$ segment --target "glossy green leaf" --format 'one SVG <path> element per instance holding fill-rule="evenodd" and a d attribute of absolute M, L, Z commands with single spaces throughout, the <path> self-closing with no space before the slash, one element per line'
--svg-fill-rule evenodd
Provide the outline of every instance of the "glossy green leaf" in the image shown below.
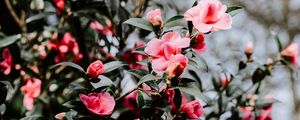
<path fill-rule="evenodd" d="M 180 108 L 182 100 L 181 93 L 179 89 L 177 88 L 174 89 L 175 94 L 174 95 L 173 102 L 177 108 Z"/>
<path fill-rule="evenodd" d="M 77 112 L 75 111 L 68 111 L 70 112 L 66 112 L 65 116 L 67 119 L 68 120 L 73 120 L 73 117 L 74 119 L 77 115 Z"/>
<path fill-rule="evenodd" d="M 120 61 L 111 61 L 113 62 L 109 62 L 105 64 L 104 63 L 105 68 L 106 68 L 104 73 L 107 73 L 120 68 L 121 67 L 126 65 L 128 64 L 125 64 Z"/>
<path fill-rule="evenodd" d="M 141 85 L 141 84 L 146 82 L 162 79 L 159 77 L 157 77 L 151 74 L 149 74 L 141 78 L 139 82 L 138 81 L 137 86 Z"/>
<path fill-rule="evenodd" d="M 229 13 L 237 10 L 242 9 L 242 7 L 236 6 L 231 6 L 233 7 L 228 7 L 226 11 L 226 13 Z"/>
<path fill-rule="evenodd" d="M 131 18 L 127 20 L 123 23 L 126 24 L 128 24 L 142 29 L 150 31 L 155 31 L 155 30 L 152 24 L 148 21 L 141 18 Z"/>
<path fill-rule="evenodd" d="M 105 87 L 114 86 L 114 84 L 111 79 L 103 75 L 101 75 L 97 77 L 101 80 L 99 82 L 95 83 L 91 82 L 92 86 L 96 89 L 98 88 Z"/>
<path fill-rule="evenodd" d="M 12 44 L 19 40 L 20 40 L 21 36 L 21 34 L 15 34 L 17 35 L 7 36 L 3 38 L 0 38 L 0 48 L 2 48 Z"/>
<path fill-rule="evenodd" d="M 140 109 L 141 108 L 145 105 L 143 94 L 142 91 L 138 90 L 137 102 Z"/>
<path fill-rule="evenodd" d="M 85 70 L 80 66 L 72 62 L 63 62 L 59 63 L 51 67 L 51 69 L 56 68 L 54 67 L 61 66 L 62 65 L 71 67 L 76 69 L 80 71 L 81 72 L 85 73 Z"/>

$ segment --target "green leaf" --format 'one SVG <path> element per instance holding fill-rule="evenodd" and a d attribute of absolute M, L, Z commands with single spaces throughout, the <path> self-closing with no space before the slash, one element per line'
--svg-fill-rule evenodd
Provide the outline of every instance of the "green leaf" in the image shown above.
<path fill-rule="evenodd" d="M 105 68 L 106 68 L 104 73 L 107 73 L 119 68 L 128 64 L 125 64 L 120 61 L 113 61 L 111 62 L 107 62 L 109 63 L 104 64 Z"/>
<path fill-rule="evenodd" d="M 142 29 L 150 31 L 155 31 L 154 27 L 153 26 L 150 22 L 145 20 L 141 18 L 131 18 L 127 20 L 124 22 L 124 24 L 128 24 Z"/>
<path fill-rule="evenodd" d="M 199 65 L 202 65 L 200 64 L 204 65 L 204 67 L 207 73 L 209 69 L 207 62 L 206 61 L 206 60 L 197 53 L 193 51 L 191 51 L 192 53 L 192 55 L 194 55 L 196 59 L 195 58 L 195 62 Z"/>
<path fill-rule="evenodd" d="M 22 120 L 49 120 L 49 119 L 43 116 L 39 115 L 34 115 L 26 117 L 19 119 Z"/>
<path fill-rule="evenodd" d="M 9 36 L 2 38 L 0 38 L 0 48 L 1 48 L 5 47 L 14 43 L 21 38 L 21 34 L 17 34 L 15 35 Z"/>
<path fill-rule="evenodd" d="M 278 50 L 281 51 L 283 50 L 282 45 L 282 44 L 278 35 L 276 35 L 275 38 L 276 43 L 278 47 Z"/>
<path fill-rule="evenodd" d="M 114 84 L 111 79 L 103 75 L 101 75 L 97 77 L 101 80 L 99 82 L 95 83 L 91 82 L 92 85 L 95 89 L 105 87 L 114 86 Z"/>
<path fill-rule="evenodd" d="M 141 85 L 143 83 L 155 80 L 163 79 L 162 78 L 154 76 L 155 75 L 149 74 L 141 78 L 139 82 L 138 81 L 137 86 Z"/>
<path fill-rule="evenodd" d="M 73 117 L 74 119 L 77 115 L 77 112 L 75 111 L 68 111 L 70 112 L 66 112 L 65 116 L 67 119 L 68 120 L 73 120 Z"/>
<path fill-rule="evenodd" d="M 1 104 L 3 105 L 0 105 L 0 114 L 3 115 L 5 113 L 6 109 L 6 105 L 5 104 Z"/>
<path fill-rule="evenodd" d="M 33 21 L 42 19 L 50 15 L 54 15 L 57 13 L 55 12 L 44 12 L 46 13 L 41 13 L 31 16 L 24 21 L 27 23 L 29 23 Z"/>
<path fill-rule="evenodd" d="M 80 101 L 76 100 L 72 100 L 70 101 L 69 101 L 63 104 L 62 106 L 66 107 L 67 108 L 72 109 L 77 108 L 83 105 L 84 107 L 84 104 Z"/>
<path fill-rule="evenodd" d="M 175 94 L 173 100 L 174 103 L 177 108 L 180 108 L 182 100 L 181 93 L 179 89 L 177 88 L 174 89 Z"/>
<path fill-rule="evenodd" d="M 178 16 L 174 16 L 167 20 L 165 24 L 164 25 L 164 31 L 169 31 L 179 29 L 185 29 L 183 28 L 187 29 L 183 26 L 185 26 L 184 23 L 185 21 L 182 19 L 185 18 L 181 15 L 176 15 Z"/>
<path fill-rule="evenodd" d="M 142 91 L 138 90 L 137 102 L 139 107 L 140 108 L 141 108 L 145 105 Z"/>
<path fill-rule="evenodd" d="M 51 69 L 55 68 L 55 67 L 63 65 L 64 66 L 68 66 L 76 69 L 80 71 L 81 72 L 85 73 L 85 70 L 80 66 L 72 62 L 62 62 L 60 63 L 59 63 L 55 65 L 50 68 Z"/>
<path fill-rule="evenodd" d="M 0 82 L 0 105 L 4 103 L 5 102 L 8 90 L 8 86 L 4 83 Z"/>
<path fill-rule="evenodd" d="M 237 10 L 242 9 L 242 7 L 236 6 L 231 6 L 233 7 L 228 7 L 226 11 L 226 13 L 229 13 Z"/>
<path fill-rule="evenodd" d="M 265 78 L 267 74 L 266 73 L 263 69 L 259 68 L 257 68 L 254 72 L 252 76 L 252 80 L 253 84 L 254 84 L 261 81 Z"/>
<path fill-rule="evenodd" d="M 69 88 L 72 90 L 88 90 L 85 88 L 81 85 L 77 83 L 73 82 L 71 84 L 70 82 Z"/>

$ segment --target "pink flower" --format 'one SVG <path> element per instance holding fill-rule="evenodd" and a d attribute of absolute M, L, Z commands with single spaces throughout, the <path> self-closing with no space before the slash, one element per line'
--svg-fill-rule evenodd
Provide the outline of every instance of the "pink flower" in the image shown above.
<path fill-rule="evenodd" d="M 163 57 L 152 60 L 152 67 L 155 72 L 157 72 L 166 71 L 166 72 L 169 77 L 180 76 L 183 72 L 185 68 L 186 68 L 188 64 L 188 60 L 185 55 L 179 54 L 174 55 L 172 53 L 169 59 L 167 59 Z"/>
<path fill-rule="evenodd" d="M 148 21 L 154 26 L 162 26 L 163 22 L 162 20 L 161 13 L 160 9 L 154 9 L 156 10 L 152 10 L 148 12 L 146 16 L 147 16 Z"/>
<path fill-rule="evenodd" d="M 251 120 L 252 118 L 252 112 L 254 108 L 252 107 L 240 107 L 238 108 L 239 110 L 242 114 L 240 114 L 240 119 L 243 120 Z"/>
<path fill-rule="evenodd" d="M 125 61 L 130 65 L 128 66 L 132 69 L 141 69 L 142 67 L 142 65 L 138 64 L 137 63 L 137 62 L 141 62 L 143 60 L 147 58 L 147 56 L 136 53 L 132 53 L 134 50 L 143 46 L 144 46 L 145 43 L 141 41 L 138 41 L 134 48 L 131 49 L 124 52 L 123 57 L 124 61 Z"/>
<path fill-rule="evenodd" d="M 81 94 L 80 95 L 80 99 L 85 105 L 89 111 L 95 114 L 102 116 L 111 115 L 114 109 L 115 105 L 114 97 L 107 93 L 91 93 L 87 95 Z"/>
<path fill-rule="evenodd" d="M 250 56 L 253 52 L 253 42 L 251 41 L 250 40 L 247 44 L 247 45 L 244 51 L 246 54 L 250 54 Z"/>
<path fill-rule="evenodd" d="M 221 79 L 220 77 L 221 81 L 221 85 L 222 89 L 228 88 L 227 87 L 231 79 L 231 76 L 229 75 L 225 75 L 225 73 L 223 74 L 221 74 Z"/>
<path fill-rule="evenodd" d="M 63 0 L 53 0 L 54 4 L 55 2 L 56 7 L 60 9 L 60 10 L 64 10 L 65 5 L 65 1 Z"/>
<path fill-rule="evenodd" d="M 21 91 L 24 95 L 23 104 L 27 110 L 29 110 L 33 109 L 34 105 L 34 99 L 40 95 L 41 91 L 41 84 L 42 84 L 41 80 L 37 79 L 38 78 L 34 78 L 32 79 L 28 79 L 26 85 L 25 85 L 21 87 Z"/>
<path fill-rule="evenodd" d="M 168 105 L 171 105 L 171 112 L 175 113 L 179 108 L 176 107 L 173 101 L 174 100 L 175 92 L 173 88 L 169 88 L 169 89 L 165 91 L 164 99 Z M 181 102 L 181 106 L 189 102 L 189 101 L 186 97 L 182 95 L 181 97 L 182 101 Z M 161 91 L 165 89 L 167 88 L 164 86 L 160 88 L 160 92 Z"/>
<path fill-rule="evenodd" d="M 13 63 L 11 54 L 8 48 L 5 48 L 2 53 L 2 57 L 4 60 L 0 62 L 0 72 L 1 72 L 6 75 L 10 74 L 11 70 L 11 67 Z"/>
<path fill-rule="evenodd" d="M 181 52 L 181 48 L 189 47 L 190 43 L 190 39 L 188 38 L 181 38 L 179 34 L 176 32 L 169 32 L 164 35 L 161 40 L 159 39 L 153 39 L 149 42 L 148 43 L 144 51 L 153 58 L 152 63 L 152 69 L 156 72 L 160 72 L 168 70 L 167 71 L 168 75 L 172 76 L 176 75 L 180 75 L 183 71 L 184 69 L 187 65 L 188 60 L 184 55 L 180 54 Z"/>
<path fill-rule="evenodd" d="M 185 20 L 189 21 L 193 21 L 192 22 L 195 28 L 199 31 L 203 33 L 206 33 L 212 31 L 216 31 L 222 29 L 229 29 L 231 28 L 232 20 L 230 15 L 226 13 L 227 7 L 226 5 L 222 5 L 222 3 L 218 0 L 201 0 L 198 4 L 198 5 L 190 9 L 186 12 L 185 11 L 184 16 Z"/>
<path fill-rule="evenodd" d="M 258 117 L 258 120 L 272 120 L 271 116 L 270 115 L 272 108 L 272 104 L 269 105 L 264 107 L 263 107 L 261 112 Z M 263 100 L 269 100 L 273 98 L 272 94 L 266 94 L 268 95 L 264 96 Z"/>
<path fill-rule="evenodd" d="M 88 69 L 87 67 L 87 72 L 91 78 L 96 78 L 105 71 L 106 68 L 105 67 L 101 61 L 99 60 L 96 61 L 89 65 Z"/>
<path fill-rule="evenodd" d="M 205 46 L 206 44 L 204 40 L 206 35 L 205 34 L 201 34 L 201 33 L 197 35 L 191 42 L 191 46 L 195 52 L 199 53 L 199 54 L 204 52 L 205 50 Z"/>
<path fill-rule="evenodd" d="M 128 95 L 124 98 L 124 102 L 123 105 L 132 112 L 139 112 L 139 109 L 136 101 L 138 93 L 138 91 L 136 90 L 134 91 Z"/>
<path fill-rule="evenodd" d="M 299 64 L 297 63 L 298 53 L 298 44 L 296 43 L 291 43 L 293 44 L 289 45 L 286 49 L 281 52 L 281 53 L 284 58 L 285 59 L 295 65 Z"/>
<path fill-rule="evenodd" d="M 200 103 L 198 102 L 200 101 L 195 100 L 190 102 L 189 102 L 181 106 L 180 110 L 184 112 L 186 114 L 187 118 L 192 119 L 196 119 L 200 117 L 204 114 L 204 111 Z"/>
<path fill-rule="evenodd" d="M 178 54 L 181 52 L 181 48 L 185 48 L 189 46 L 190 44 L 190 39 L 188 38 L 181 38 L 179 34 L 176 32 L 169 32 L 162 36 L 162 39 L 153 39 L 147 43 L 147 45 L 144 51 L 149 55 L 152 57 L 164 57 L 167 59 L 169 59 L 170 55 L 173 54 Z"/>
<path fill-rule="evenodd" d="M 105 27 L 97 21 L 94 21 L 90 23 L 90 28 L 94 29 L 103 34 L 107 36 L 112 36 L 113 32 L 111 31 L 112 27 L 112 25 L 110 21 L 108 20 L 106 20 L 106 27 Z"/>
<path fill-rule="evenodd" d="M 82 58 L 82 55 L 79 50 L 79 46 L 76 40 L 71 34 L 72 33 L 66 32 L 68 33 L 65 33 L 61 41 L 59 42 L 57 39 L 57 33 L 53 33 L 55 34 L 53 35 L 55 40 L 51 40 L 49 43 L 48 48 L 50 50 L 52 49 L 59 52 L 59 53 L 60 54 L 55 57 L 55 61 L 56 63 L 64 61 L 68 60 L 67 59 L 67 54 L 74 55 L 75 58 L 72 60 L 76 62 Z"/>

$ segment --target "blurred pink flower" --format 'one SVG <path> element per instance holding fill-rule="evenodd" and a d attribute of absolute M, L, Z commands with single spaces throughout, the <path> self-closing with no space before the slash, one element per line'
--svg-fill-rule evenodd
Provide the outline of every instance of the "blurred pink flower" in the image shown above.
<path fill-rule="evenodd" d="M 11 54 L 8 48 L 5 48 L 2 53 L 3 62 L 2 60 L 0 63 L 0 72 L 1 72 L 6 75 L 10 74 L 11 70 L 11 67 L 13 63 Z"/>
<path fill-rule="evenodd" d="M 184 16 L 185 20 L 189 21 L 193 21 L 192 22 L 195 28 L 199 31 L 203 33 L 206 33 L 212 31 L 216 31 L 222 29 L 231 29 L 232 19 L 230 15 L 226 13 L 227 7 L 226 5 L 222 5 L 222 3 L 218 0 L 202 0 L 200 1 L 199 1 L 198 5 L 190 9 L 184 13 Z"/>
<path fill-rule="evenodd" d="M 55 34 L 53 35 L 55 40 L 51 40 L 49 43 L 48 48 L 50 50 L 52 49 L 59 52 L 59 53 L 60 54 L 55 57 L 55 61 L 56 63 L 64 61 L 68 60 L 67 59 L 66 55 L 69 54 L 73 54 L 75 58 L 72 60 L 75 61 L 75 62 L 79 60 L 83 57 L 79 50 L 79 46 L 76 40 L 71 34 L 72 33 L 66 32 L 68 33 L 65 33 L 61 41 L 59 42 L 57 39 L 57 33 L 53 33 Z"/>
<path fill-rule="evenodd" d="M 252 107 L 240 107 L 238 108 L 239 110 L 242 114 L 240 115 L 240 119 L 243 120 L 251 120 L 252 118 L 252 112 L 254 108 Z"/>
<path fill-rule="evenodd" d="M 140 111 L 139 110 L 136 99 L 137 99 L 138 93 L 138 91 L 136 90 L 132 92 L 124 98 L 124 100 L 123 105 L 132 112 L 138 114 L 139 114 Z M 142 90 L 144 92 L 148 94 L 149 96 L 151 93 L 151 88 L 149 86 L 145 85 L 143 85 Z"/>
<path fill-rule="evenodd" d="M 65 6 L 65 1 L 63 0 L 53 0 L 54 4 L 55 2 L 56 7 L 60 9 L 61 10 L 63 10 Z"/>
<path fill-rule="evenodd" d="M 91 78 L 96 78 L 105 71 L 106 68 L 105 67 L 101 61 L 100 60 L 96 60 L 98 61 L 94 61 L 92 64 L 91 63 L 87 69 L 87 72 Z"/>
<path fill-rule="evenodd" d="M 113 111 L 115 106 L 115 102 L 114 97 L 107 93 L 91 93 L 87 95 L 82 94 L 78 95 L 80 96 L 80 100 L 84 103 L 88 110 L 93 113 L 102 116 L 104 116 L 112 114 Z"/>
<path fill-rule="evenodd" d="M 258 120 L 272 120 L 271 116 L 270 115 L 272 108 L 272 104 L 269 105 L 264 107 L 263 107 L 261 112 L 258 117 Z M 273 98 L 272 94 L 266 94 L 268 95 L 264 96 L 263 100 L 268 100 L 273 99 Z"/>
<path fill-rule="evenodd" d="M 288 61 L 295 65 L 299 64 L 297 63 L 298 53 L 298 45 L 297 43 L 293 43 L 290 45 L 285 49 L 281 52 L 282 56 Z"/>
<path fill-rule="evenodd" d="M 198 102 L 200 101 L 195 100 L 190 102 L 189 102 L 182 105 L 180 109 L 181 111 L 185 112 L 185 113 L 187 117 L 187 118 L 192 119 L 197 119 L 203 115 L 204 113 L 204 111 L 200 103 Z"/>
<path fill-rule="evenodd" d="M 107 36 L 112 36 L 113 32 L 111 31 L 112 27 L 112 25 L 110 21 L 108 20 L 106 20 L 106 27 L 105 27 L 97 21 L 94 21 L 90 23 L 90 28 L 94 29 L 103 34 Z"/>
<path fill-rule="evenodd" d="M 181 75 L 184 70 L 187 66 L 188 62 L 188 60 L 185 55 L 179 54 L 174 55 L 172 53 L 169 59 L 167 59 L 163 57 L 155 59 L 152 60 L 152 67 L 155 72 L 157 72 L 166 71 L 168 76 L 170 77 L 174 77 L 174 75 L 178 76 Z"/>
<path fill-rule="evenodd" d="M 247 45 L 244 51 L 246 54 L 252 54 L 253 52 L 253 42 L 251 41 L 250 40 L 247 44 Z"/>
<path fill-rule="evenodd" d="M 148 12 L 146 16 L 147 16 L 148 21 L 154 26 L 162 26 L 163 25 L 162 16 L 161 18 L 161 13 L 160 9 L 154 9 L 156 10 L 152 10 Z"/>
<path fill-rule="evenodd" d="M 40 80 L 36 78 L 31 78 L 33 79 L 29 79 L 26 81 L 26 85 L 25 85 L 21 87 L 21 91 L 24 95 L 23 104 L 27 110 L 32 110 L 34 106 L 34 99 L 40 95 L 41 91 L 41 84 L 42 84 L 41 80 Z"/>
<path fill-rule="evenodd" d="M 141 69 L 142 67 L 142 65 L 141 64 L 137 64 L 137 62 L 141 62 L 143 60 L 147 58 L 147 56 L 136 53 L 132 53 L 135 49 L 139 48 L 145 45 L 145 43 L 141 41 L 138 41 L 134 48 L 128 50 L 124 52 L 123 57 L 124 61 L 125 61 L 130 65 L 128 66 L 132 69 Z"/>
<path fill-rule="evenodd" d="M 62 112 L 55 115 L 56 120 L 57 119 L 60 120 L 64 120 L 64 118 L 66 114 L 65 112 Z"/>

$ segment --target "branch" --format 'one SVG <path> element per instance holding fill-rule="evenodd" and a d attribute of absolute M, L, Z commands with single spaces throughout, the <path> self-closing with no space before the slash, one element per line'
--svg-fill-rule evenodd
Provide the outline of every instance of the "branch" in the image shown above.
<path fill-rule="evenodd" d="M 23 10 L 21 10 L 21 17 L 19 18 L 13 8 L 9 0 L 5 0 L 5 3 L 11 15 L 19 27 L 21 31 L 25 33 L 26 32 L 25 19 L 25 11 Z"/>

